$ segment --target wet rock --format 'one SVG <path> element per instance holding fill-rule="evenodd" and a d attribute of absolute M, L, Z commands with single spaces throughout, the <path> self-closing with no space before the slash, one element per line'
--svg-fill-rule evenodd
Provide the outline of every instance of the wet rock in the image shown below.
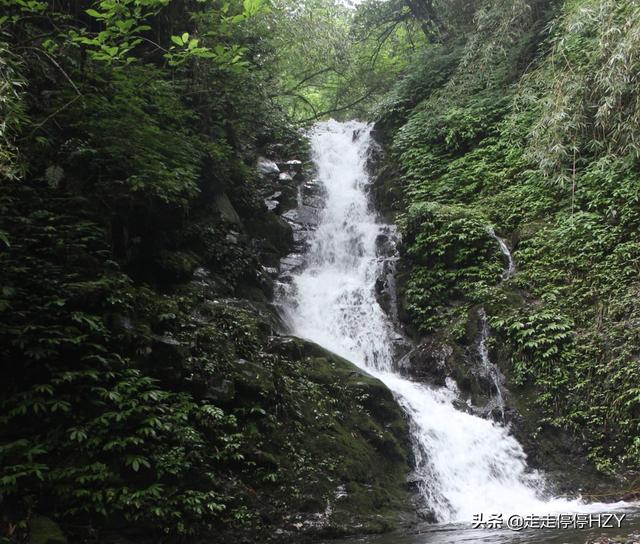
<path fill-rule="evenodd" d="M 420 523 L 437 523 L 438 521 L 436 514 L 425 499 L 421 492 L 421 481 L 417 475 L 411 475 L 407 485 L 412 494 L 411 499 L 412 508 L 416 515 L 417 519 Z"/>
<path fill-rule="evenodd" d="M 587 540 L 586 544 L 640 544 L 640 533 L 636 533 L 625 536 L 605 537 L 607 536 L 598 537 L 591 539 Z"/>
<path fill-rule="evenodd" d="M 264 273 L 272 277 L 274 277 L 277 275 L 278 271 L 278 269 L 274 267 L 265 267 L 263 266 L 262 270 L 263 268 Z"/>
<path fill-rule="evenodd" d="M 282 170 L 292 172 L 290 171 L 297 172 L 302 172 L 303 168 L 303 162 L 299 160 L 293 159 L 294 160 L 289 160 L 285 162 L 278 163 L 279 168 Z"/>
<path fill-rule="evenodd" d="M 210 277 L 210 271 L 207 269 L 203 267 L 198 267 L 195 271 L 194 269 L 193 275 L 194 279 L 199 280 L 203 280 L 209 277 Z"/>
<path fill-rule="evenodd" d="M 215 208 L 219 214 L 221 219 L 224 221 L 235 224 L 241 224 L 241 220 L 239 215 L 231 203 L 228 197 L 225 193 L 221 193 L 215 197 L 214 204 Z"/>
<path fill-rule="evenodd" d="M 280 278 L 285 281 L 289 281 L 291 277 L 291 274 L 297 271 L 304 265 L 305 259 L 303 255 L 299 253 L 292 253 L 281 259 L 280 263 Z"/>
<path fill-rule="evenodd" d="M 376 239 L 376 255 L 388 258 L 397 256 L 397 250 L 398 238 L 395 229 L 391 226 L 387 226 Z"/>
<path fill-rule="evenodd" d="M 296 359 L 301 359 L 313 357 L 338 357 L 316 343 L 292 336 L 273 336 L 268 338 L 267 349 L 270 353 L 274 353 Z M 359 370 L 356 366 L 353 368 Z"/>
<path fill-rule="evenodd" d="M 290 225 L 292 233 L 293 243 L 292 251 L 280 260 L 279 265 L 281 281 L 289 281 L 288 279 L 292 273 L 300 269 L 306 262 L 306 252 L 308 248 L 310 235 L 315 229 L 318 222 L 318 210 L 302 206 L 285 213 L 282 217 Z"/>
<path fill-rule="evenodd" d="M 406 372 L 413 378 L 419 381 L 443 387 L 446 385 L 446 379 L 455 373 L 455 366 L 452 361 L 454 350 L 450 345 L 435 338 L 426 338 L 423 342 L 418 345 L 398 361 L 397 365 L 402 371 Z"/>
<path fill-rule="evenodd" d="M 498 402 L 493 390 L 494 384 L 479 360 L 475 346 L 462 346 L 436 334 L 427 337 L 401 357 L 396 364 L 399 371 L 417 381 L 455 390 L 457 398 L 454 402 L 456 409 L 481 417 L 498 421 L 511 421 L 516 412 L 510 404 L 510 397 L 506 389 Z"/>
<path fill-rule="evenodd" d="M 280 217 L 272 214 L 269 214 L 260 225 L 264 237 L 268 242 L 274 251 L 279 255 L 284 255 L 291 251 L 293 243 L 293 232 L 291 226 L 284 220 Z"/>
<path fill-rule="evenodd" d="M 540 424 L 541 416 L 536 407 L 536 399 L 538 392 L 531 386 L 518 388 L 514 385 L 510 388 L 511 392 L 510 401 L 511 407 L 506 417 L 510 424 L 510 430 L 520 443 L 527 456 L 528 463 L 532 468 L 544 470 L 551 490 L 554 494 L 571 495 L 576 493 L 608 496 L 613 499 L 617 490 L 628 488 L 629 483 L 614 477 L 604 475 L 596 470 L 578 440 L 567 431 L 548 424 Z"/>
<path fill-rule="evenodd" d="M 297 189 L 291 186 L 284 186 L 280 185 L 277 190 L 264 199 L 265 204 L 268 210 L 277 214 L 281 214 L 295 207 L 297 203 Z"/>
<path fill-rule="evenodd" d="M 320 212 L 319 208 L 304 205 L 297 208 L 294 213 L 287 216 L 287 217 L 293 224 L 295 231 L 308 233 L 317 227 L 319 220 Z"/>
<path fill-rule="evenodd" d="M 277 191 L 263 200 L 269 211 L 276 211 L 280 204 L 279 200 L 278 200 L 282 193 L 281 191 Z"/>
<path fill-rule="evenodd" d="M 256 167 L 257 171 L 261 174 L 267 175 L 272 174 L 279 174 L 280 170 L 278 166 L 275 162 L 264 157 L 259 157 L 257 163 Z"/>
<path fill-rule="evenodd" d="M 306 253 L 311 235 L 317 227 L 323 206 L 322 191 L 316 183 L 306 182 L 296 194 L 296 206 L 283 213 L 282 218 L 291 226 L 293 238 L 293 247 L 291 253 L 280 261 L 281 281 L 289 281 L 285 279 L 294 271 L 299 269 L 304 263 L 304 254 Z"/>
<path fill-rule="evenodd" d="M 461 361 L 467 370 L 467 379 L 464 388 L 474 406 L 476 415 L 505 422 L 508 410 L 509 392 L 504 386 L 504 378 L 498 366 L 493 362 L 498 360 L 495 354 L 490 353 L 489 343 L 492 332 L 489 327 L 486 313 L 483 307 L 469 311 L 467 323 L 467 343 L 461 356 Z"/>
<path fill-rule="evenodd" d="M 339 500 L 343 498 L 348 496 L 348 493 L 345 485 L 340 485 L 335 489 L 333 494 L 335 500 Z"/>
<path fill-rule="evenodd" d="M 204 397 L 208 400 L 221 403 L 227 403 L 233 400 L 235 396 L 235 389 L 234 382 L 230 380 L 224 379 L 217 384 L 214 384 L 209 386 Z"/>
<path fill-rule="evenodd" d="M 386 258 L 382 264 L 380 274 L 376 279 L 375 288 L 376 299 L 378 303 L 385 312 L 391 319 L 395 326 L 396 330 L 402 330 L 398 314 L 398 306 L 396 278 L 396 266 L 397 262 L 395 258 Z"/>
<path fill-rule="evenodd" d="M 172 365 L 184 359 L 188 354 L 188 346 L 186 346 L 176 339 L 169 336 L 158 336 L 154 335 L 152 338 L 151 350 L 154 356 L 154 360 L 159 363 L 163 363 Z"/>

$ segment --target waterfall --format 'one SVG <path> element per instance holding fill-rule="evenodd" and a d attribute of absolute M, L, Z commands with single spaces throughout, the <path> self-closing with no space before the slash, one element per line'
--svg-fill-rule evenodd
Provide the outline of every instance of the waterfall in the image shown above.
<path fill-rule="evenodd" d="M 485 308 L 481 307 L 478 312 L 478 316 L 480 324 L 479 331 L 478 351 L 483 369 L 487 376 L 491 381 L 493 385 L 492 397 L 491 402 L 499 409 L 502 420 L 504 420 L 505 410 L 505 405 L 501 383 L 502 379 L 500 371 L 496 365 L 491 362 L 487 343 L 489 338 L 489 326 Z M 493 228 L 489 228 L 488 232 L 497 242 L 500 250 L 506 260 L 507 265 L 504 269 L 502 275 L 502 283 L 512 278 L 516 271 L 515 261 L 509 248 L 505 240 L 497 236 Z"/>
<path fill-rule="evenodd" d="M 438 521 L 445 522 L 471 520 L 475 514 L 565 512 L 585 507 L 579 503 L 544 497 L 544 481 L 541 475 L 528 469 L 522 447 L 503 425 L 459 410 L 454 406 L 458 389 L 450 379 L 447 387 L 434 387 L 412 381 L 394 372 L 392 341 L 399 336 L 393 325 L 376 300 L 375 283 L 385 259 L 376 254 L 376 239 L 386 226 L 379 222 L 369 202 L 366 163 L 371 140 L 369 124 L 354 121 L 344 122 L 328 121 L 315 125 L 310 134 L 313 156 L 317 171 L 317 182 L 323 190 L 323 207 L 315 230 L 309 232 L 305 264 L 288 273 L 288 289 L 279 302 L 294 334 L 313 341 L 348 359 L 385 383 L 409 416 L 419 490 Z"/>
<path fill-rule="evenodd" d="M 478 313 L 480 322 L 479 335 L 478 350 L 481 361 L 482 367 L 487 376 L 491 381 L 493 385 L 492 398 L 495 407 L 499 409 L 502 418 L 504 421 L 505 409 L 505 405 L 504 398 L 502 393 L 501 376 L 500 372 L 496 365 L 491 362 L 487 343 L 489 338 L 489 326 L 485 309 L 481 308 Z"/>
<path fill-rule="evenodd" d="M 503 281 L 509 280 L 512 276 L 513 277 L 516 271 L 515 261 L 509 248 L 506 242 L 503 238 L 499 237 L 495 234 L 495 231 L 491 228 L 488 233 L 495 239 L 499 246 L 501 252 L 507 261 L 507 266 L 503 272 L 502 277 Z"/>

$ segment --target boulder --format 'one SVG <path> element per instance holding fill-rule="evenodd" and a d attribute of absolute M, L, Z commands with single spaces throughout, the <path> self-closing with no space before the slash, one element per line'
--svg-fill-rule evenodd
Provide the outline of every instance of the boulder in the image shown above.
<path fill-rule="evenodd" d="M 257 392 L 269 394 L 273 393 L 275 389 L 273 379 L 272 373 L 259 363 L 239 358 L 234 365 L 233 378 L 235 387 L 241 390 L 245 393 L 250 392 Z"/>
<path fill-rule="evenodd" d="M 236 224 L 241 224 L 241 219 L 239 215 L 233 206 L 225 192 L 215 196 L 214 205 L 219 214 L 221 219 L 226 222 Z"/>
<path fill-rule="evenodd" d="M 288 171 L 301 172 L 303 168 L 303 162 L 299 160 L 294 159 L 283 162 L 277 164 L 281 170 Z"/>
<path fill-rule="evenodd" d="M 235 395 L 235 388 L 233 380 L 221 379 L 220 382 L 209 385 L 205 394 L 204 393 L 204 398 L 213 402 L 224 404 L 228 403 L 234 399 Z"/>
<path fill-rule="evenodd" d="M 279 174 L 280 170 L 277 164 L 273 161 L 264 157 L 259 157 L 257 163 L 256 168 L 259 173 L 264 175 Z"/>

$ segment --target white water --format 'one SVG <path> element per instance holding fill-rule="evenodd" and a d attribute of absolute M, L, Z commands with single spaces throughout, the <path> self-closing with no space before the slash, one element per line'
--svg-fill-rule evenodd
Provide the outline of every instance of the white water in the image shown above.
<path fill-rule="evenodd" d="M 496 240 L 503 255 L 507 260 L 507 266 L 502 275 L 503 281 L 509 280 L 516 272 L 516 268 L 515 261 L 509 248 L 505 240 L 497 236 L 492 228 L 489 229 L 489 234 Z"/>
<path fill-rule="evenodd" d="M 444 388 L 434 388 L 408 380 L 393 372 L 391 342 L 395 330 L 376 301 L 374 285 L 382 264 L 376 253 L 376 238 L 383 228 L 369 204 L 367 193 L 366 159 L 370 144 L 370 126 L 354 121 L 343 123 L 330 121 L 315 125 L 310 136 L 319 181 L 326 193 L 325 206 L 317 229 L 310 240 L 307 267 L 293 275 L 290 299 L 283 301 L 294 334 L 311 340 L 348 359 L 383 381 L 394 393 L 398 401 L 410 416 L 420 490 L 439 521 L 445 522 L 471 520 L 475 514 L 566 512 L 589 509 L 602 510 L 595 505 L 587 506 L 576 501 L 542 498 L 543 478 L 527 469 L 525 455 L 519 443 L 499 424 L 458 410 L 454 407 L 457 391 L 454 383 Z"/>
<path fill-rule="evenodd" d="M 502 393 L 501 378 L 500 372 L 496 365 L 491 362 L 487 343 L 489 338 L 489 328 L 486 310 L 482 307 L 479 311 L 480 327 L 480 334 L 478 350 L 483 368 L 489 378 L 492 382 L 494 387 L 493 396 L 492 400 L 500 411 L 502 419 L 504 420 L 505 410 L 505 405 L 504 398 Z"/>
<path fill-rule="evenodd" d="M 495 391 L 492 400 L 500 411 L 502 419 L 504 421 L 505 405 L 501 387 L 501 377 L 500 372 L 496 365 L 491 362 L 487 343 L 489 338 L 489 328 L 486 310 L 482 307 L 479 311 L 480 327 L 480 336 L 478 350 L 483 368 L 493 384 Z M 515 275 L 516 271 L 515 261 L 509 248 L 504 239 L 497 236 L 493 228 L 489 227 L 488 231 L 491 237 L 495 238 L 501 252 L 507 261 L 507 265 L 502 274 L 502 281 L 504 282 L 510 279 Z"/>

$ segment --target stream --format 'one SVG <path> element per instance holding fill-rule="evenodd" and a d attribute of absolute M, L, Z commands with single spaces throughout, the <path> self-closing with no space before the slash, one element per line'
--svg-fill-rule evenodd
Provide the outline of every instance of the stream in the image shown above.
<path fill-rule="evenodd" d="M 386 384 L 409 417 L 415 463 L 413 479 L 428 510 L 437 523 L 423 526 L 418 532 L 350 540 L 372 544 L 487 542 L 586 542 L 585 532 L 577 529 L 529 529 L 521 531 L 470 528 L 478 515 L 532 515 L 589 514 L 626 509 L 627 504 L 587 504 L 578 499 L 555 497 L 548 493 L 544 475 L 529 468 L 522 447 L 501 422 L 483 418 L 457 409 L 458 389 L 451 379 L 444 388 L 412 381 L 394 370 L 394 342 L 401 334 L 377 302 L 374 284 L 382 272 L 385 256 L 379 253 L 377 239 L 390 228 L 380 221 L 369 200 L 366 163 L 371 144 L 371 125 L 357 121 L 343 122 L 329 121 L 314 125 L 310 138 L 322 204 L 315 227 L 304 234 L 306 243 L 303 264 L 289 271 L 279 305 L 294 334 L 313 341 L 351 361 Z M 498 396 L 500 388 L 486 349 L 488 330 L 485 326 L 480 344 L 484 365 L 495 380 Z M 622 529 L 640 527 L 638 516 L 629 511 Z M 515 265 L 509 255 L 505 281 L 515 272 Z M 508 249 L 502 240 L 495 237 L 506 257 Z M 502 396 L 498 400 L 502 409 Z"/>
<path fill-rule="evenodd" d="M 334 540 L 324 541 L 318 544 L 504 544 L 584 544 L 590 539 L 596 539 L 604 537 L 623 539 L 630 544 L 638 544 L 640 540 L 640 512 L 636 509 L 631 510 L 627 509 L 620 529 L 614 528 L 550 529 L 535 529 L 531 528 L 520 531 L 514 531 L 506 528 L 498 529 L 472 529 L 469 524 L 433 524 L 420 527 L 409 533 L 394 533 L 345 539 L 338 542 Z"/>

